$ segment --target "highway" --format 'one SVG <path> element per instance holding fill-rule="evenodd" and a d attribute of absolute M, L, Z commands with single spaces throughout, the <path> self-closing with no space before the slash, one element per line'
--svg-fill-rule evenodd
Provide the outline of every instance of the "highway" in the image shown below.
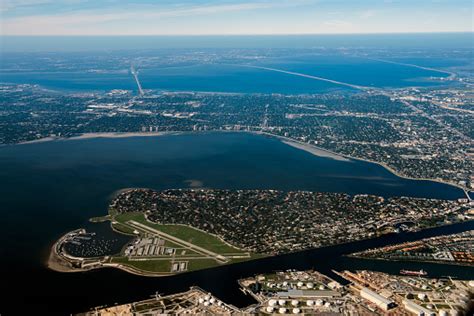
<path fill-rule="evenodd" d="M 417 107 L 409 102 L 405 100 L 400 100 L 401 102 L 411 109 L 417 114 L 435 123 L 454 134 L 461 138 L 468 143 L 472 143 L 472 139 L 464 134 L 458 130 L 448 125 L 439 119 L 437 119 L 434 115 L 430 115 L 425 112 L 421 109 Z"/>
<path fill-rule="evenodd" d="M 314 76 L 306 74 L 288 71 L 280 69 L 259 66 L 247 65 L 242 65 L 245 67 L 253 68 L 282 73 L 297 76 L 316 80 L 323 81 L 335 84 L 340 85 L 346 86 L 354 89 L 363 90 L 368 90 L 373 88 L 342 82 L 338 81 L 321 77 Z"/>
<path fill-rule="evenodd" d="M 370 60 L 386 63 L 404 66 L 421 69 L 424 70 L 436 72 L 446 74 L 448 74 L 450 79 L 451 79 L 457 76 L 454 72 L 451 72 L 434 68 L 429 67 L 421 66 L 414 64 L 398 62 L 383 59 L 373 58 L 367 58 Z"/>

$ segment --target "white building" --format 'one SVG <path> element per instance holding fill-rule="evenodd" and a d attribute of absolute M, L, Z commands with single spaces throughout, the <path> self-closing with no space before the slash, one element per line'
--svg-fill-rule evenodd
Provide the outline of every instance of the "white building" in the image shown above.
<path fill-rule="evenodd" d="M 410 300 L 403 300 L 404 308 L 408 311 L 415 314 L 415 315 L 422 316 L 435 316 L 436 314 L 434 312 L 427 309 L 421 306 Z"/>
<path fill-rule="evenodd" d="M 387 310 L 395 306 L 394 302 L 380 295 L 379 294 L 364 287 L 364 288 L 361 289 L 360 293 L 361 297 L 375 304 L 382 309 L 386 311 Z"/>

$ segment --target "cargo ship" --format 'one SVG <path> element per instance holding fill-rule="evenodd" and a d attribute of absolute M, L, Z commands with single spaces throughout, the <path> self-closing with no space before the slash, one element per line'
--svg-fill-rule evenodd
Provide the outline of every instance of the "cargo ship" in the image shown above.
<path fill-rule="evenodd" d="M 400 274 L 402 275 L 415 276 L 426 276 L 428 273 L 426 271 L 422 270 L 417 271 L 405 270 L 400 270 Z"/>

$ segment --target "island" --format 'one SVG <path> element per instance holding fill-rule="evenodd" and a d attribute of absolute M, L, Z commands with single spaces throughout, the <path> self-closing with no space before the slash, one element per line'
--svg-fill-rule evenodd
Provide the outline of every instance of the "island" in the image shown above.
<path fill-rule="evenodd" d="M 401 197 L 384 198 L 379 196 L 300 191 L 253 190 L 184 189 L 175 189 L 160 191 L 139 188 L 120 191 L 110 204 L 107 216 L 91 219 L 95 221 L 110 221 L 111 226 L 116 232 L 130 236 L 130 240 L 119 253 L 100 256 L 80 256 L 67 250 L 71 243 L 81 243 L 84 238 L 92 238 L 83 228 L 68 233 L 59 239 L 52 248 L 48 267 L 58 271 L 81 271 L 105 267 L 115 267 L 135 274 L 151 276 L 163 276 L 308 249 L 376 237 L 384 234 L 405 231 L 412 231 L 471 219 L 471 203 L 463 199 L 457 201 Z"/>

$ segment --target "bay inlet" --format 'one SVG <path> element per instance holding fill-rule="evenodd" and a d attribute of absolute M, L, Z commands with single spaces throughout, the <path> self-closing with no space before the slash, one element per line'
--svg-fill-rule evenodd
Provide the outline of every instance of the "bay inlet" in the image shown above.
<path fill-rule="evenodd" d="M 401 268 L 416 268 L 418 263 L 393 263 L 382 265 L 365 260 L 345 257 L 341 255 L 367 247 L 372 247 L 421 236 L 427 232 L 389 236 L 378 239 L 318 249 L 163 278 L 147 278 L 131 275 L 121 271 L 107 269 L 75 274 L 53 272 L 44 266 L 50 246 L 64 233 L 82 227 L 94 229 L 94 224 L 88 222 L 89 218 L 106 214 L 108 204 L 113 193 L 124 188 L 145 187 L 161 190 L 172 188 L 201 187 L 221 189 L 260 189 L 301 190 L 389 196 L 404 196 L 445 199 L 456 199 L 465 196 L 459 188 L 441 183 L 400 178 L 379 165 L 356 160 L 340 160 L 319 156 L 287 145 L 277 139 L 260 135 L 241 133 L 204 133 L 198 134 L 163 135 L 154 137 L 98 138 L 53 141 L 0 147 L 1 206 L 3 211 L 2 258 L 2 283 L 12 307 L 21 305 L 29 311 L 65 314 L 82 311 L 97 305 L 120 303 L 146 298 L 156 292 L 167 293 L 186 290 L 190 285 L 197 285 L 238 306 L 243 306 L 252 302 L 237 289 L 236 279 L 269 270 L 293 268 L 299 269 L 314 268 L 326 272 L 332 269 L 382 268 L 394 273 Z M 472 274 L 472 268 L 429 264 L 426 269 L 434 275 L 452 274 L 461 278 Z M 428 230 L 433 234 L 472 229 L 472 222 Z M 35 280 L 26 286 L 15 281 L 19 274 L 24 279 Z M 53 312 L 48 305 L 54 299 L 58 304 Z"/>

